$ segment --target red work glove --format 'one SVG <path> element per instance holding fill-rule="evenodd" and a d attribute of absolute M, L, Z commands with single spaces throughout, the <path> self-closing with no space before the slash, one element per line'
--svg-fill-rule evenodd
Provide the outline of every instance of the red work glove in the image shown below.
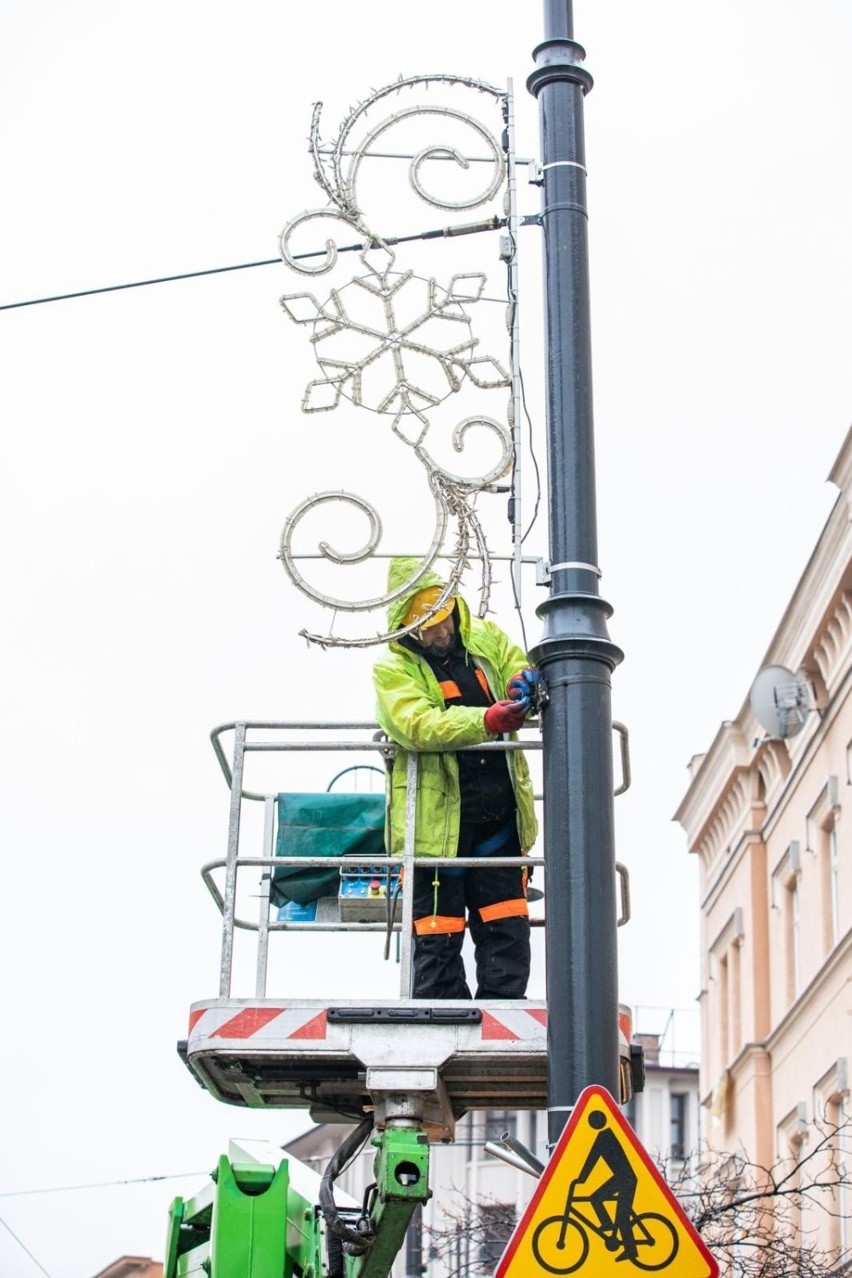
<path fill-rule="evenodd" d="M 519 730 L 523 724 L 529 708 L 528 703 L 524 701 L 520 702 L 506 700 L 496 702 L 485 711 L 484 722 L 487 732 L 498 735 Z"/>

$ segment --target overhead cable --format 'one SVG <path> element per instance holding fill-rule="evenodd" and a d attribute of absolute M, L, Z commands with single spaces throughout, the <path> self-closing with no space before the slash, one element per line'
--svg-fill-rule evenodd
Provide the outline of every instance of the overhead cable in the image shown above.
<path fill-rule="evenodd" d="M 0 1217 L 0 1223 L 8 1232 L 14 1240 L 45 1276 L 45 1278 L 51 1278 L 49 1271 L 43 1266 L 8 1224 L 7 1222 Z"/>
<path fill-rule="evenodd" d="M 280 264 L 281 257 L 160 277 L 48 296 L 16 302 L 0 304 L 0 311 L 13 309 L 125 290 L 230 272 Z M 384 238 L 380 241 L 376 241 L 374 246 L 392 245 L 413 241 L 477 233 L 501 228 L 506 224 L 504 219 L 496 217 L 481 222 L 435 229 L 406 236 Z M 367 241 L 338 247 L 337 253 L 361 251 L 371 247 L 371 243 Z M 293 260 L 302 260 L 327 255 L 327 248 L 293 255 Z"/>
<path fill-rule="evenodd" d="M 0 1192 L 0 1198 L 9 1198 L 104 1188 L 122 1185 L 140 1184 L 175 1179 L 185 1179 L 205 1176 L 205 1172 L 194 1171 L 189 1173 L 176 1173 L 89 1183 L 63 1185 L 63 1186 Z"/>

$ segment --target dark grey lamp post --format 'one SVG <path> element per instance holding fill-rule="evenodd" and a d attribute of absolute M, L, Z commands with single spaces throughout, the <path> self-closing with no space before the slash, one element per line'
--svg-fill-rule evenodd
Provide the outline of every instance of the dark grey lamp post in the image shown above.
<path fill-rule="evenodd" d="M 619 1099 L 616 889 L 610 675 L 623 654 L 609 639 L 606 624 L 612 610 L 599 593 L 591 368 L 590 314 L 583 107 L 592 79 L 582 65 L 584 50 L 573 40 L 572 0 L 544 0 L 545 39 L 533 52 L 536 65 L 526 84 L 539 103 L 543 176 L 542 228 L 544 240 L 550 595 L 537 611 L 543 622 L 543 637 L 530 653 L 544 674 L 549 700 L 543 712 L 544 826 L 547 913 L 546 968 L 548 1015 L 548 1138 L 556 1143 L 581 1090 L 592 1083 L 605 1087 Z"/>

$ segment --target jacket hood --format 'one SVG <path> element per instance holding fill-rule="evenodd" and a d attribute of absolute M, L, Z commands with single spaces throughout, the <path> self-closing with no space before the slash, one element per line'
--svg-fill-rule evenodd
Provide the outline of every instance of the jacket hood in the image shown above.
<path fill-rule="evenodd" d="M 390 603 L 388 610 L 388 627 L 392 632 L 404 626 L 404 619 L 414 595 L 422 590 L 432 586 L 444 587 L 447 580 L 445 576 L 431 568 L 420 577 L 415 576 L 423 561 L 416 557 L 394 557 L 389 563 L 387 589 L 391 592 L 398 589 L 411 579 L 415 578 L 410 587 Z M 459 613 L 460 633 L 465 643 L 469 632 L 470 617 L 468 608 L 461 596 L 457 595 L 456 599 Z"/>

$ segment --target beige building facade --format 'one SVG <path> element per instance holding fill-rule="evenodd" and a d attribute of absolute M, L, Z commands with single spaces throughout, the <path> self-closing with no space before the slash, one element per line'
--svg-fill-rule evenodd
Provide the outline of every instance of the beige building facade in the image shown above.
<path fill-rule="evenodd" d="M 691 760 L 689 787 L 676 814 L 700 866 L 702 980 L 701 985 L 702 1040 L 701 1095 L 707 1118 L 702 1127 L 707 1142 L 720 1151 L 743 1147 L 753 1162 L 765 1167 L 807 1155 L 814 1119 L 841 1125 L 852 1117 L 849 1088 L 852 1053 L 852 434 L 850 430 L 829 476 L 839 495 L 760 667 L 785 667 L 808 692 L 809 707 L 785 714 L 782 706 L 795 700 L 793 688 L 779 674 L 778 695 L 786 725 L 778 735 L 759 721 L 748 694 L 736 719 L 722 724 L 707 753 Z M 850 1247 L 852 1199 L 840 1193 L 823 1225 L 826 1245 Z M 840 1150 L 852 1177 L 852 1145 Z"/>

